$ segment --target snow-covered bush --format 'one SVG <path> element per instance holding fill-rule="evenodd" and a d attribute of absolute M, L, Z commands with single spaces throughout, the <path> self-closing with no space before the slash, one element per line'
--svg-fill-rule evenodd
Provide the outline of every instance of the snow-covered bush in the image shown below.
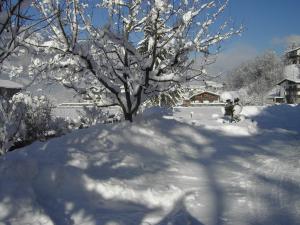
<path fill-rule="evenodd" d="M 46 135 L 47 137 L 47 131 L 49 131 L 52 118 L 51 113 L 53 106 L 49 100 L 49 99 L 44 96 L 33 96 L 35 97 L 30 97 L 30 101 L 26 106 L 26 112 L 24 120 L 26 128 L 26 132 L 25 137 L 26 140 L 30 140 L 43 139 Z"/>
<path fill-rule="evenodd" d="M 31 96 L 30 94 L 16 93 L 11 99 L 5 98 L 0 98 L 0 155 L 6 153 L 16 143 L 29 143 L 36 140 L 43 140 L 51 136 L 59 136 L 69 131 L 69 123 L 62 118 L 56 118 L 52 116 L 52 112 L 53 106 L 49 99 L 44 96 Z"/>
<path fill-rule="evenodd" d="M 20 44 L 27 36 L 25 31 L 31 27 L 25 23 L 31 19 L 28 10 L 29 6 L 28 1 L 24 0 L 16 0 L 12 1 L 4 0 L 0 0 L 0 47 L 1 51 L 0 56 L 0 65 L 3 65 L 6 59 L 10 57 L 21 44 Z"/>
<path fill-rule="evenodd" d="M 108 119 L 109 115 L 108 111 L 104 111 L 102 108 L 94 106 L 90 107 L 84 106 L 83 108 L 83 112 L 79 112 L 80 116 L 80 118 L 81 126 L 86 127 L 88 127 L 94 125 L 98 123 L 102 123 Z"/>
<path fill-rule="evenodd" d="M 48 128 L 49 126 L 49 130 L 46 131 L 46 138 L 54 136 L 60 136 L 65 134 L 71 131 L 72 129 L 70 126 L 70 125 L 69 121 L 64 118 L 58 117 L 52 117 L 50 122 L 49 123 Z"/>
<path fill-rule="evenodd" d="M 60 136 L 70 131 L 70 122 L 63 118 L 58 118 L 53 116 L 53 110 L 54 106 L 49 99 L 45 96 L 30 96 L 29 94 L 26 104 L 26 111 L 24 119 L 25 127 L 25 133 L 23 139 L 27 141 L 42 140 L 46 139 L 52 136 Z"/>
<path fill-rule="evenodd" d="M 15 141 L 23 135 L 25 125 L 24 124 L 24 120 L 26 112 L 26 103 L 24 96 L 21 94 L 16 94 L 10 99 L 0 97 L 0 155 L 5 154 L 13 145 Z"/>

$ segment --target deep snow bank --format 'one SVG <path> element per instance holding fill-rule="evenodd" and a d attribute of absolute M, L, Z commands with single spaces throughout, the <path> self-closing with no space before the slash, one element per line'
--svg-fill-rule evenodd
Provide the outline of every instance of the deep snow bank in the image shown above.
<path fill-rule="evenodd" d="M 193 115 L 185 109 L 175 109 L 174 114 L 177 120 L 160 118 L 156 120 L 152 112 L 150 118 L 140 119 L 135 123 L 123 123 L 112 125 L 102 125 L 76 131 L 63 137 L 53 139 L 47 142 L 37 143 L 9 154 L 0 160 L 0 224 L 49 224 L 127 225 L 179 225 L 260 224 L 270 224 L 293 225 L 298 223 L 300 214 L 300 176 L 299 133 L 289 129 L 293 120 L 278 120 L 275 114 L 295 116 L 300 108 L 248 109 L 244 122 L 236 124 L 220 123 L 221 108 L 212 108 L 193 109 Z M 252 119 L 256 120 L 258 132 L 248 132 L 246 136 L 240 133 L 247 130 Z M 277 126 L 271 126 L 275 120 Z"/>
<path fill-rule="evenodd" d="M 257 121 L 258 126 L 263 129 L 274 130 L 284 130 L 300 134 L 300 105 L 294 105 L 283 104 L 279 105 L 272 106 L 266 107 L 264 107 L 262 111 L 251 117 L 255 120 L 256 121 Z"/>

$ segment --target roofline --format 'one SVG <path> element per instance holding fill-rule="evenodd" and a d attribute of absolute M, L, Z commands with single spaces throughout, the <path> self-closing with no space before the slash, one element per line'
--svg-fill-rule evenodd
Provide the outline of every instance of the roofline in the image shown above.
<path fill-rule="evenodd" d="M 290 50 L 285 51 L 285 54 L 290 52 L 295 51 L 300 49 L 300 45 L 299 47 L 294 48 Z"/>
<path fill-rule="evenodd" d="M 0 88 L 11 89 L 16 89 L 20 90 L 24 89 L 24 85 L 16 82 L 14 81 L 4 79 L 0 79 Z M 5 81 L 9 83 L 11 85 L 9 86 L 1 85 L 1 82 L 5 82 Z"/>
<path fill-rule="evenodd" d="M 283 79 L 279 82 L 276 84 L 279 85 L 285 81 L 289 79 L 284 78 L 286 79 Z"/>
<path fill-rule="evenodd" d="M 0 86 L 0 88 L 9 89 L 13 89 L 22 90 L 25 88 L 23 87 L 10 87 Z"/>
<path fill-rule="evenodd" d="M 286 98 L 284 96 L 274 95 L 275 96 L 269 95 L 265 95 L 266 98 Z"/>
<path fill-rule="evenodd" d="M 277 85 L 279 85 L 285 81 L 288 80 L 286 81 L 291 81 L 298 84 L 299 82 L 300 84 L 300 81 L 296 81 L 291 79 L 284 78 L 286 79 L 284 79 L 277 83 Z"/>
<path fill-rule="evenodd" d="M 189 97 L 189 99 L 190 99 L 195 96 L 206 92 L 220 97 L 220 95 L 216 93 L 208 91 L 202 91 L 200 92 L 199 92 Z"/>

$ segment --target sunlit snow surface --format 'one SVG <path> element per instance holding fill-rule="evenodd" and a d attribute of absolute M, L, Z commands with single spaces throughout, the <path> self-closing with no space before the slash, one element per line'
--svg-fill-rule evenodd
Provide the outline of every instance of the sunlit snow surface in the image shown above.
<path fill-rule="evenodd" d="M 283 105 L 268 107 L 244 107 L 242 121 L 231 124 L 223 120 L 221 107 L 177 108 L 163 116 L 154 113 L 138 119 L 132 124 L 126 123 L 103 125 L 77 131 L 63 137 L 37 143 L 27 147 L 10 153 L 0 161 L 0 224 L 18 225 L 22 224 L 65 225 L 77 224 L 98 225 L 223 225 L 299 225 L 300 216 L 300 106 Z"/>

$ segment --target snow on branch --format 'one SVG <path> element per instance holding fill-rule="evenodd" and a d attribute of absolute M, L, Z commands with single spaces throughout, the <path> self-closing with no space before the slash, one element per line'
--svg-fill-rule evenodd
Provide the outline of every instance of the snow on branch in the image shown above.
<path fill-rule="evenodd" d="M 122 109 L 126 119 L 132 120 L 132 115 L 136 113 L 142 102 L 163 90 L 169 89 L 184 81 L 203 75 L 206 65 L 210 64 L 209 58 L 211 53 L 217 50 L 220 43 L 236 34 L 241 33 L 241 28 L 235 29 L 221 16 L 228 4 L 228 0 L 222 4 L 217 1 L 212 1 L 205 3 L 195 0 L 176 1 L 148 0 L 118 0 L 110 1 L 104 0 L 100 1 L 96 8 L 86 1 L 72 0 L 55 1 L 51 0 L 36 1 L 36 7 L 45 18 L 49 17 L 51 12 L 57 12 L 56 18 L 49 23 L 44 40 L 36 46 L 39 51 L 48 55 L 49 60 L 41 62 L 48 74 L 64 85 L 82 94 L 88 95 L 91 99 L 95 99 L 118 104 Z M 196 54 L 204 60 L 196 75 L 194 72 L 192 54 Z M 95 98 L 95 88 L 102 91 Z"/>

